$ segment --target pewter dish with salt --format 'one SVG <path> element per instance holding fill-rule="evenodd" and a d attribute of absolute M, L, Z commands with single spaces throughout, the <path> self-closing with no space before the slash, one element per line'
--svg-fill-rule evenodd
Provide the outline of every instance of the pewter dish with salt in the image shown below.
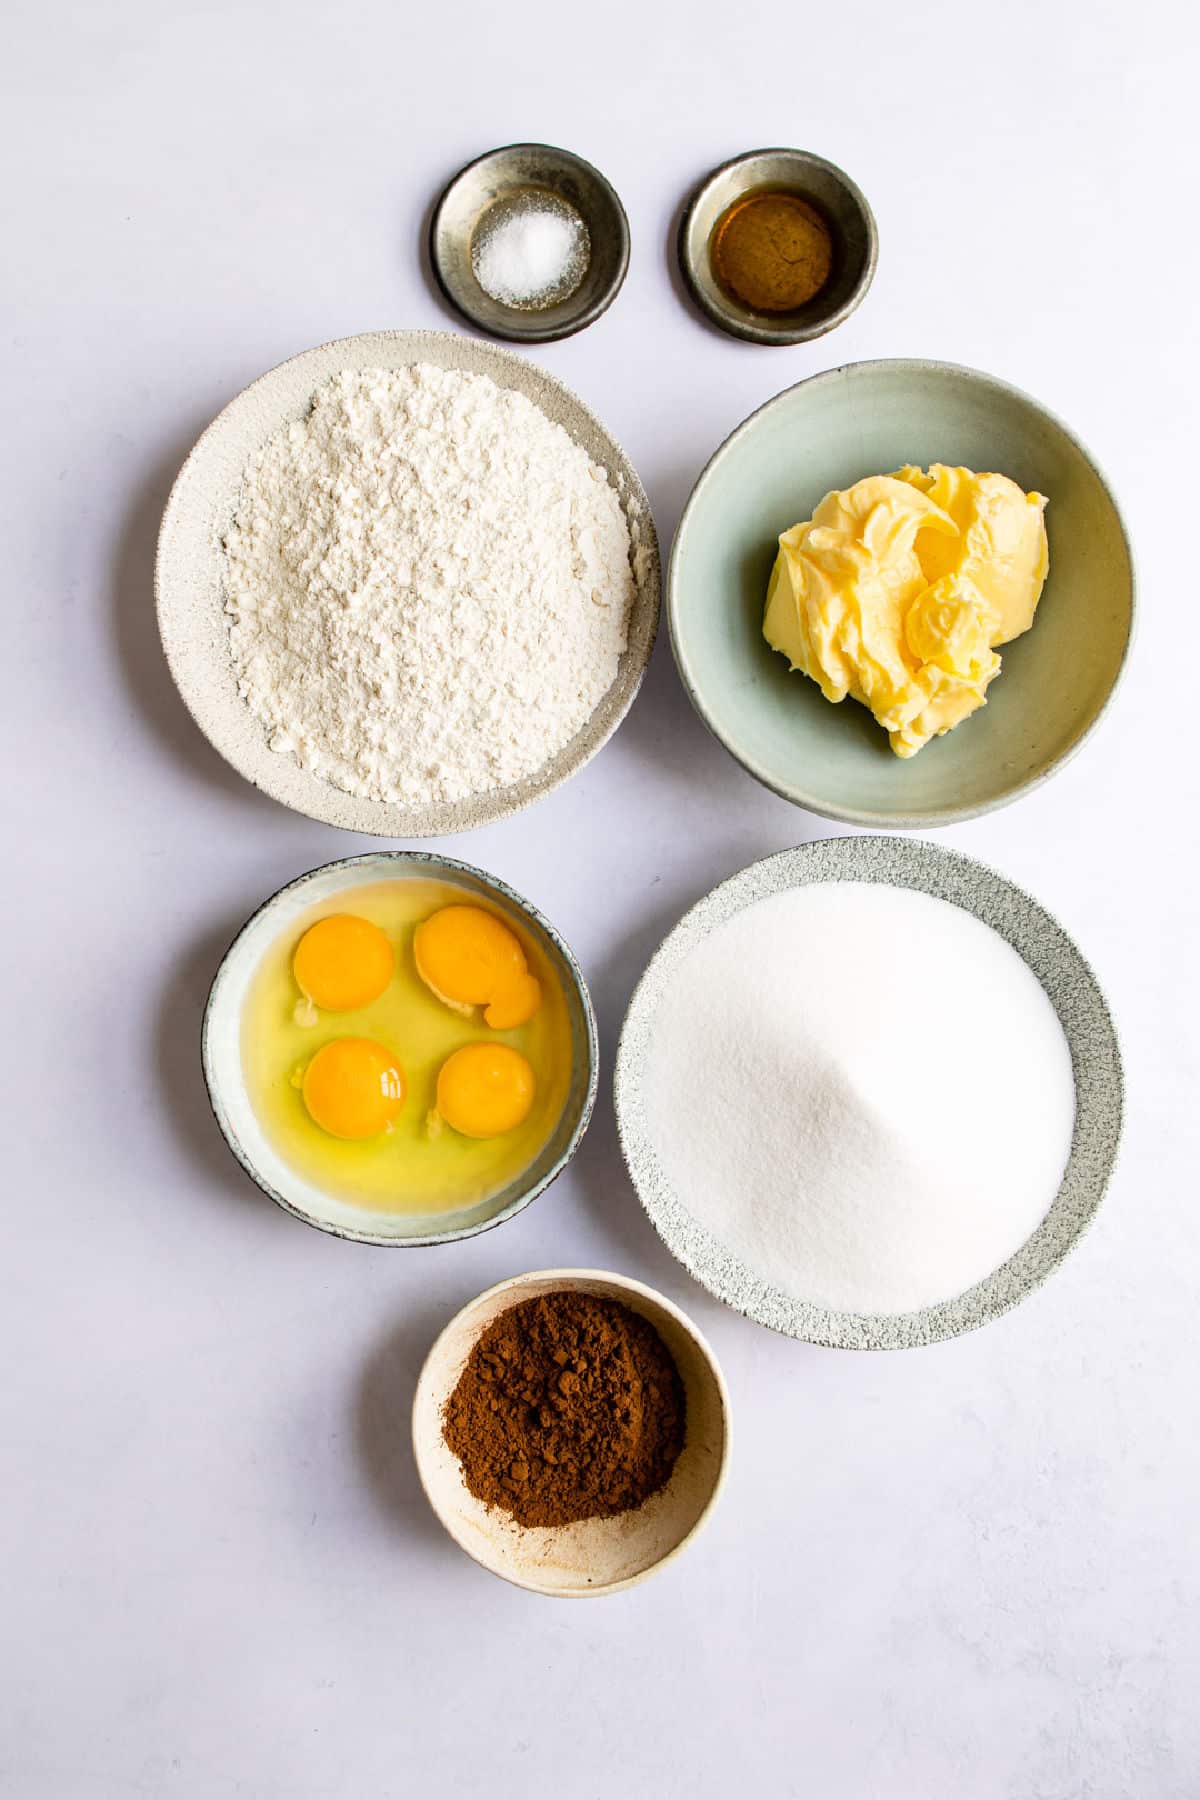
<path fill-rule="evenodd" d="M 155 584 L 160 628 L 171 671 L 194 717 L 222 755 L 256 786 L 306 815 L 353 830 L 406 838 L 454 833 L 506 817 L 561 784 L 607 741 L 632 703 L 654 643 L 661 587 L 657 543 L 644 491 L 628 460 L 592 414 L 560 382 L 516 355 L 444 332 L 395 332 L 345 339 L 292 359 L 244 390 L 200 439 L 175 483 L 160 534 Z M 501 511 L 491 535 L 499 555 L 484 558 L 488 509 Z"/>
<path fill-rule="evenodd" d="M 530 344 L 569 337 L 593 324 L 614 301 L 624 282 L 630 255 L 630 234 L 624 208 L 613 186 L 599 170 L 570 151 L 537 142 L 506 145 L 482 155 L 457 172 L 439 198 L 430 222 L 429 251 L 432 270 L 445 299 L 476 327 L 492 335 Z"/>
<path fill-rule="evenodd" d="M 667 937 L 633 995 L 619 1047 L 614 1089 L 622 1147 L 642 1203 L 666 1244 L 703 1286 L 751 1318 L 790 1335 L 839 1348 L 900 1348 L 933 1342 L 982 1325 L 1026 1297 L 1068 1253 L 1096 1212 L 1114 1162 L 1123 1107 L 1120 1056 L 1108 1009 L 1089 967 L 1062 928 L 1031 898 L 985 866 L 926 843 L 862 837 L 815 842 L 757 863 L 710 892 Z"/>

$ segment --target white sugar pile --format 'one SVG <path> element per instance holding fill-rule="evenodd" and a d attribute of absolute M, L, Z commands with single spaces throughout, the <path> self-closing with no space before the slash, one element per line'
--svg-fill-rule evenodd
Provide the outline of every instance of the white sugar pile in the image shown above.
<path fill-rule="evenodd" d="M 990 1274 L 1025 1242 L 1053 1202 L 1068 1157 L 1075 1114 L 1070 1052 L 1056 1014 L 1034 974 L 998 934 L 959 908 L 921 893 L 874 884 L 831 883 L 784 892 L 756 903 L 714 930 L 675 972 L 655 1020 L 647 1068 L 646 1117 L 650 1136 L 670 1184 L 695 1218 L 760 1276 L 797 1298 L 834 1309 L 891 1315 L 949 1299 Z"/>

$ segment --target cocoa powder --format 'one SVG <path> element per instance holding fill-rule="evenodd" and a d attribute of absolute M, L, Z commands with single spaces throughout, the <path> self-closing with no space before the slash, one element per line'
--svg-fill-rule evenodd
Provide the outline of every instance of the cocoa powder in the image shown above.
<path fill-rule="evenodd" d="M 620 1302 L 564 1289 L 516 1305 L 497 1317 L 475 1344 L 443 1414 L 445 1441 L 460 1460 L 468 1489 L 485 1503 L 505 1509 L 523 1526 L 555 1526 L 635 1509 L 666 1483 L 684 1443 L 686 1402 L 683 1384 L 670 1353 L 651 1323 Z"/>

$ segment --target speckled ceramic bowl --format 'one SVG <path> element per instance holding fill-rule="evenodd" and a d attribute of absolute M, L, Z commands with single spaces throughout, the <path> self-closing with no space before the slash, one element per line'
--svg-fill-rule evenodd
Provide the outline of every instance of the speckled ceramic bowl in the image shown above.
<path fill-rule="evenodd" d="M 181 695 L 205 735 L 232 766 L 262 791 L 311 818 L 358 832 L 398 838 L 450 835 L 507 817 L 562 784 L 600 749 L 624 718 L 640 684 L 656 636 L 661 584 L 657 540 L 646 494 L 630 462 L 593 413 L 560 381 L 521 355 L 445 331 L 386 331 L 339 340 L 294 357 L 261 377 L 233 400 L 200 437 L 175 482 L 160 529 L 155 577 L 158 620 L 167 660 Z M 268 747 L 266 733 L 238 694 L 224 611 L 222 535 L 233 518 L 241 476 L 250 458 L 284 424 L 305 417 L 315 389 L 342 369 L 402 368 L 417 361 L 480 374 L 525 395 L 605 469 L 620 498 L 630 530 L 636 592 L 628 640 L 615 680 L 581 731 L 533 775 L 518 783 L 453 803 L 408 807 L 351 796 Z"/>
<path fill-rule="evenodd" d="M 598 1042 L 593 1008 L 585 980 L 567 944 L 537 910 L 499 880 L 468 864 L 412 851 L 370 853 L 309 871 L 277 892 L 246 923 L 224 957 L 210 991 L 202 1029 L 202 1062 L 213 1113 L 234 1155 L 257 1185 L 281 1207 L 306 1223 L 337 1236 L 373 1245 L 415 1247 L 460 1241 L 502 1223 L 518 1214 L 562 1172 L 579 1146 L 592 1114 L 598 1083 Z M 246 1088 L 241 1051 L 242 1015 L 250 984 L 268 947 L 312 906 L 337 895 L 351 899 L 355 888 L 405 876 L 436 880 L 461 888 L 465 902 L 480 900 L 511 920 L 522 935 L 532 939 L 558 978 L 567 1004 L 572 1039 L 572 1066 L 568 1095 L 553 1134 L 531 1164 L 506 1187 L 478 1205 L 455 1212 L 391 1214 L 355 1206 L 321 1188 L 285 1160 L 261 1126 Z"/>
<path fill-rule="evenodd" d="M 692 491 L 673 544 L 667 587 L 667 617 L 681 678 L 702 720 L 748 771 L 772 790 L 813 813 L 859 825 L 888 829 L 941 826 L 998 808 L 1043 782 L 1079 750 L 1111 701 L 1131 641 L 1135 597 L 1131 551 L 1114 497 L 1088 452 L 1065 426 L 1027 395 L 983 373 L 936 362 L 886 361 L 853 364 L 812 377 L 775 397 L 743 423 L 714 455 Z M 867 476 L 933 460 L 1000 472 L 1047 495 L 1050 572 L 1032 630 L 1002 650 L 1002 668 L 982 709 L 909 760 L 898 759 L 867 709 L 849 699 L 835 707 L 761 636 L 765 594 L 781 531 L 809 515 L 825 494 Z"/>
<path fill-rule="evenodd" d="M 664 1296 L 631 1278 L 596 1270 L 552 1269 L 515 1277 L 485 1292 L 456 1315 L 437 1339 L 422 1370 L 414 1401 L 412 1429 L 418 1475 L 434 1512 L 455 1542 L 483 1567 L 515 1585 L 547 1596 L 573 1598 L 610 1594 L 639 1583 L 671 1561 L 694 1538 L 715 1507 L 725 1476 L 729 1443 L 729 1398 L 716 1356 L 693 1322 Z M 444 1441 L 441 1416 L 476 1340 L 498 1315 L 522 1301 L 565 1289 L 617 1300 L 648 1319 L 660 1334 L 675 1362 L 685 1386 L 687 1413 L 685 1445 L 666 1486 L 633 1512 L 556 1528 L 521 1528 L 503 1510 L 489 1509 L 467 1490 L 459 1462 Z"/>
<path fill-rule="evenodd" d="M 786 1334 L 832 1348 L 895 1349 L 929 1344 L 983 1326 L 1027 1297 L 1059 1265 L 1094 1217 L 1114 1166 L 1123 1115 L 1123 1077 L 1117 1037 L 1107 1005 L 1090 967 L 1065 931 L 1037 902 L 996 872 L 974 860 L 923 841 L 857 836 L 812 842 L 755 863 L 710 891 L 669 934 L 649 965 L 631 1001 L 621 1036 L 615 1071 L 615 1102 L 622 1150 L 641 1201 L 664 1242 L 703 1287 L 748 1317 Z M 904 1314 L 870 1315 L 832 1311 L 797 1299 L 761 1279 L 688 1213 L 687 1197 L 674 1191 L 659 1161 L 651 1122 L 644 1109 L 644 1072 L 660 1000 L 677 978 L 693 947 L 727 919 L 769 895 L 808 884 L 839 881 L 872 882 L 913 889 L 955 904 L 993 928 L 1027 963 L 1055 1007 L 1070 1048 L 1076 1088 L 1076 1112 L 1071 1152 L 1058 1193 L 1045 1219 L 1020 1250 L 985 1280 L 941 1304 Z"/>

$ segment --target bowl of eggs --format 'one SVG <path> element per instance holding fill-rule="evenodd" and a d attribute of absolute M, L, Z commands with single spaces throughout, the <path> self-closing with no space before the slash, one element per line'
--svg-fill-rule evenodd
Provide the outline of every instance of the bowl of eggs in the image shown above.
<path fill-rule="evenodd" d="M 370 1244 L 415 1246 L 456 1241 L 502 1223 L 528 1205 L 569 1163 L 589 1123 L 599 1080 L 596 1025 L 589 992 L 571 951 L 549 922 L 501 881 L 463 862 L 402 850 L 345 859 L 311 871 L 274 894 L 242 928 L 219 966 L 203 1023 L 202 1065 L 215 1118 L 234 1155 L 259 1187 L 293 1216 L 335 1235 Z"/>

